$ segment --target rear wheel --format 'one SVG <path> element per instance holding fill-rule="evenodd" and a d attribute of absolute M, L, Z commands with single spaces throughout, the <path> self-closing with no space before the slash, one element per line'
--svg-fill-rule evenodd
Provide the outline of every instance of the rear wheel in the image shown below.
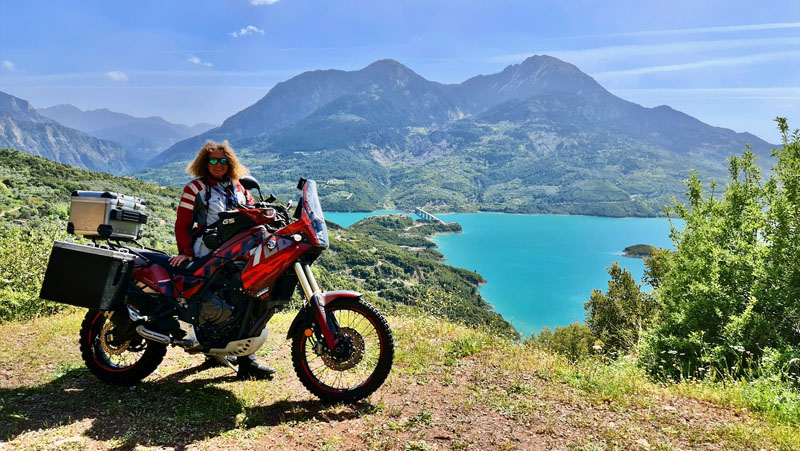
<path fill-rule="evenodd" d="M 324 401 L 337 402 L 351 402 L 365 398 L 382 385 L 389 373 L 393 362 L 394 346 L 392 333 L 386 320 L 371 304 L 359 299 L 346 298 L 334 300 L 326 306 L 326 311 L 334 316 L 339 326 L 340 336 L 340 344 L 336 350 L 331 350 L 322 342 L 317 340 L 316 331 L 307 337 L 306 330 L 299 328 L 294 333 L 292 347 L 292 357 L 295 371 L 303 384 L 307 389 Z"/>
<path fill-rule="evenodd" d="M 154 371 L 161 362 L 166 352 L 166 345 L 147 340 L 140 336 L 123 338 L 115 334 L 114 324 L 106 317 L 104 313 L 96 310 L 90 310 L 83 320 L 80 332 L 80 346 L 82 357 L 90 372 L 103 381 L 118 385 L 133 385 L 146 377 Z"/>

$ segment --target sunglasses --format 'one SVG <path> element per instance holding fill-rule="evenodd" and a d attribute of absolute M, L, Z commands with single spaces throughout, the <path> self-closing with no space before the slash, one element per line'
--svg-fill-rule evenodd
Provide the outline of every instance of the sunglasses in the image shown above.
<path fill-rule="evenodd" d="M 218 164 L 218 163 L 224 166 L 226 166 L 229 164 L 229 160 L 226 158 L 209 158 L 208 161 L 209 164 L 214 165 Z"/>

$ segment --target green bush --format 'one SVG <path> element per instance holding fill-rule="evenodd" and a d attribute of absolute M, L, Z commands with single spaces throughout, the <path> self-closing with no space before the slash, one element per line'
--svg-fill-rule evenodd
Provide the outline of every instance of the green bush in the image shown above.
<path fill-rule="evenodd" d="M 40 300 L 38 295 L 43 279 L 53 241 L 66 236 L 64 223 L 51 223 L 33 227 L 9 225 L 0 225 L 0 322 L 27 319 L 41 315 L 52 314 L 64 307 L 64 305 Z"/>
<path fill-rule="evenodd" d="M 567 326 L 557 327 L 554 332 L 548 327 L 543 327 L 539 334 L 534 334 L 525 342 L 528 345 L 550 350 L 563 355 L 573 361 L 581 360 L 591 355 L 594 351 L 596 343 L 596 338 L 585 324 L 574 323 Z"/>
<path fill-rule="evenodd" d="M 641 361 L 654 373 L 672 377 L 700 376 L 711 377 L 764 377 L 764 360 L 767 350 L 781 377 L 796 380 L 797 368 L 788 364 L 800 357 L 797 346 L 800 341 L 800 197 L 800 132 L 789 133 L 785 119 L 778 119 L 783 138 L 783 148 L 773 151 L 778 163 L 764 184 L 752 152 L 748 148 L 741 157 L 731 157 L 729 167 L 730 181 L 721 194 L 716 193 L 716 185 L 711 183 L 711 193 L 706 194 L 697 175 L 693 173 L 688 182 L 688 205 L 676 203 L 670 212 L 686 221 L 682 231 L 672 231 L 677 251 L 667 260 L 654 292 L 663 309 L 655 326 L 646 335 Z"/>

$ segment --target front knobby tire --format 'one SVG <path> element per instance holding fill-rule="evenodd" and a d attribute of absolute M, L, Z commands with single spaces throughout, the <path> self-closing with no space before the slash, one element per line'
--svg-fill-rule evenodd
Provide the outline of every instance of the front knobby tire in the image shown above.
<path fill-rule="evenodd" d="M 89 371 L 101 380 L 108 383 L 125 386 L 132 385 L 140 381 L 152 373 L 162 361 L 167 349 L 166 345 L 148 340 L 137 336 L 130 340 L 121 340 L 114 335 L 114 325 L 101 311 L 90 310 L 86 315 L 82 323 L 80 333 L 80 348 L 83 359 Z"/>
<path fill-rule="evenodd" d="M 336 299 L 324 307 L 326 311 L 334 316 L 339 324 L 340 334 L 352 343 L 353 350 L 347 359 L 336 359 L 326 352 L 318 353 L 316 333 L 307 338 L 304 328 L 298 328 L 292 338 L 292 359 L 295 372 L 302 383 L 310 392 L 326 402 L 353 402 L 369 396 L 383 384 L 391 369 L 394 353 L 394 344 L 391 330 L 386 320 L 377 309 L 365 301 L 353 298 Z"/>

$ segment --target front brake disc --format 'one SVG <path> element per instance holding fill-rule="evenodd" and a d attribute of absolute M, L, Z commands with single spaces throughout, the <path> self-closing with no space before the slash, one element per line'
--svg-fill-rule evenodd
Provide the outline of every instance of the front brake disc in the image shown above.
<path fill-rule="evenodd" d="M 326 366 L 336 371 L 345 371 L 354 367 L 360 363 L 363 358 L 365 346 L 363 338 L 355 329 L 344 327 L 339 330 L 339 335 L 349 340 L 350 344 L 350 354 L 344 358 L 338 358 L 330 353 L 333 352 L 329 350 L 320 356 Z"/>

